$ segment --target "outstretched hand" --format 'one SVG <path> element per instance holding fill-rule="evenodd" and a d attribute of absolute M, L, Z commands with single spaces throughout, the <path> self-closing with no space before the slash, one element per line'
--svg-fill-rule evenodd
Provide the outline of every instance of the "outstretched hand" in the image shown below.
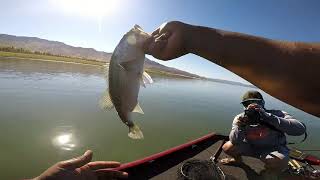
<path fill-rule="evenodd" d="M 152 37 L 145 43 L 145 52 L 155 57 L 156 58 L 163 60 L 170 60 L 184 55 L 188 53 L 189 53 L 187 49 L 188 43 L 187 44 L 188 36 L 188 30 L 191 26 L 187 24 L 177 21 L 172 21 L 170 22 L 164 23 L 152 33 Z"/>
<path fill-rule="evenodd" d="M 59 162 L 54 165 L 41 174 L 39 177 L 35 178 L 35 180 L 93 180 L 108 179 L 127 178 L 128 176 L 127 172 L 118 171 L 110 169 L 111 168 L 119 167 L 121 163 L 112 161 L 100 161 L 90 162 L 93 155 L 92 151 L 88 150 L 81 156 L 68 160 Z"/>

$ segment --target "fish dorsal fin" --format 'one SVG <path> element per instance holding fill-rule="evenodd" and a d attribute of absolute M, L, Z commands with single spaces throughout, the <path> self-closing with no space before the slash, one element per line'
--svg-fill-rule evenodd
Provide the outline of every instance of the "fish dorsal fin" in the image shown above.
<path fill-rule="evenodd" d="M 142 30 L 142 29 L 139 25 L 135 24 L 134 27 L 134 29 L 137 29 Z"/>
<path fill-rule="evenodd" d="M 138 102 L 137 105 L 135 107 L 132 112 L 135 112 L 143 114 L 145 113 L 143 111 L 139 104 Z"/>
<path fill-rule="evenodd" d="M 135 66 L 135 62 L 136 64 L 135 60 L 128 60 L 130 61 L 120 62 L 119 65 L 122 70 L 128 71 L 132 70 Z"/>
<path fill-rule="evenodd" d="M 153 81 L 150 75 L 144 71 L 142 75 L 142 77 L 144 84 L 152 84 L 153 82 Z"/>
<path fill-rule="evenodd" d="M 108 88 L 103 94 L 103 95 L 99 102 L 99 106 L 103 109 L 105 109 L 109 110 L 113 108 L 114 106 L 112 102 L 110 96 Z"/>

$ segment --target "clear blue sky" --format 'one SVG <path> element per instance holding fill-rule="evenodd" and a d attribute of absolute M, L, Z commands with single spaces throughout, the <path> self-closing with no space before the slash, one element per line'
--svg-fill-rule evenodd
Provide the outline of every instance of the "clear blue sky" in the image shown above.
<path fill-rule="evenodd" d="M 246 33 L 274 39 L 299 41 L 320 42 L 320 1 L 286 0 L 282 1 L 278 0 L 257 1 L 255 0 L 248 1 L 244 0 L 209 0 L 205 1 L 183 0 L 164 0 L 160 1 L 144 0 L 31 0 L 12 0 L 1 2 L 0 11 L 0 33 L 25 36 L 33 36 L 51 40 L 61 41 L 73 46 L 90 47 L 108 52 L 112 52 L 124 33 L 128 31 L 134 24 L 138 24 L 148 32 L 152 32 L 156 28 L 165 21 L 178 20 L 193 24 Z M 232 73 L 199 57 L 192 55 L 187 55 L 169 62 L 160 62 L 166 65 L 174 67 L 208 77 L 246 82 Z"/>

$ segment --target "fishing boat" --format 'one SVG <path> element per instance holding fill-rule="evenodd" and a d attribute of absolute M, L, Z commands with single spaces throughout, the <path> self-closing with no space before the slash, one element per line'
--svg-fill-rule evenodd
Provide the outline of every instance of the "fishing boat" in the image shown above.
<path fill-rule="evenodd" d="M 218 166 L 222 173 L 224 179 L 261 179 L 260 172 L 264 170 L 264 163 L 257 159 L 249 157 L 243 157 L 243 164 L 238 166 L 228 166 L 220 164 L 219 163 L 218 159 L 228 157 L 222 150 L 222 145 L 228 140 L 228 136 L 220 135 L 215 133 L 211 133 L 204 136 L 186 143 L 152 155 L 135 161 L 126 163 L 115 169 L 129 172 L 129 179 L 137 179 L 142 180 L 146 179 L 163 180 L 178 179 L 183 172 L 181 170 L 185 163 L 191 160 L 197 159 L 198 160 L 210 160 Z M 307 173 L 315 173 L 315 177 L 319 173 L 320 163 L 320 159 L 303 153 L 298 151 L 292 151 L 291 156 L 292 159 L 289 163 L 288 168 L 291 169 L 287 174 L 285 179 L 306 179 L 305 177 Z M 307 171 L 303 171 L 303 168 L 312 168 Z M 315 178 L 320 180 L 320 176 Z"/>

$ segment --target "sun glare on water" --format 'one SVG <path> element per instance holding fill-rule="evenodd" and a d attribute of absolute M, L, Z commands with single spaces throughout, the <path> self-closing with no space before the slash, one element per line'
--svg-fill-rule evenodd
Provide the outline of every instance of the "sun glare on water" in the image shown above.
<path fill-rule="evenodd" d="M 98 19 L 108 15 L 115 11 L 116 5 L 118 3 L 117 0 L 52 0 L 52 2 L 59 6 L 62 10 L 66 12 L 74 15 L 78 15 L 88 17 L 98 18 Z"/>
<path fill-rule="evenodd" d="M 60 149 L 69 151 L 73 150 L 76 146 L 75 139 L 73 136 L 73 134 L 69 133 L 62 133 L 64 134 L 59 134 L 53 138 L 52 142 L 54 146 Z"/>
<path fill-rule="evenodd" d="M 65 144 L 69 142 L 70 142 L 71 136 L 71 134 L 63 134 L 65 135 L 61 135 L 57 137 L 57 140 L 59 144 Z"/>

